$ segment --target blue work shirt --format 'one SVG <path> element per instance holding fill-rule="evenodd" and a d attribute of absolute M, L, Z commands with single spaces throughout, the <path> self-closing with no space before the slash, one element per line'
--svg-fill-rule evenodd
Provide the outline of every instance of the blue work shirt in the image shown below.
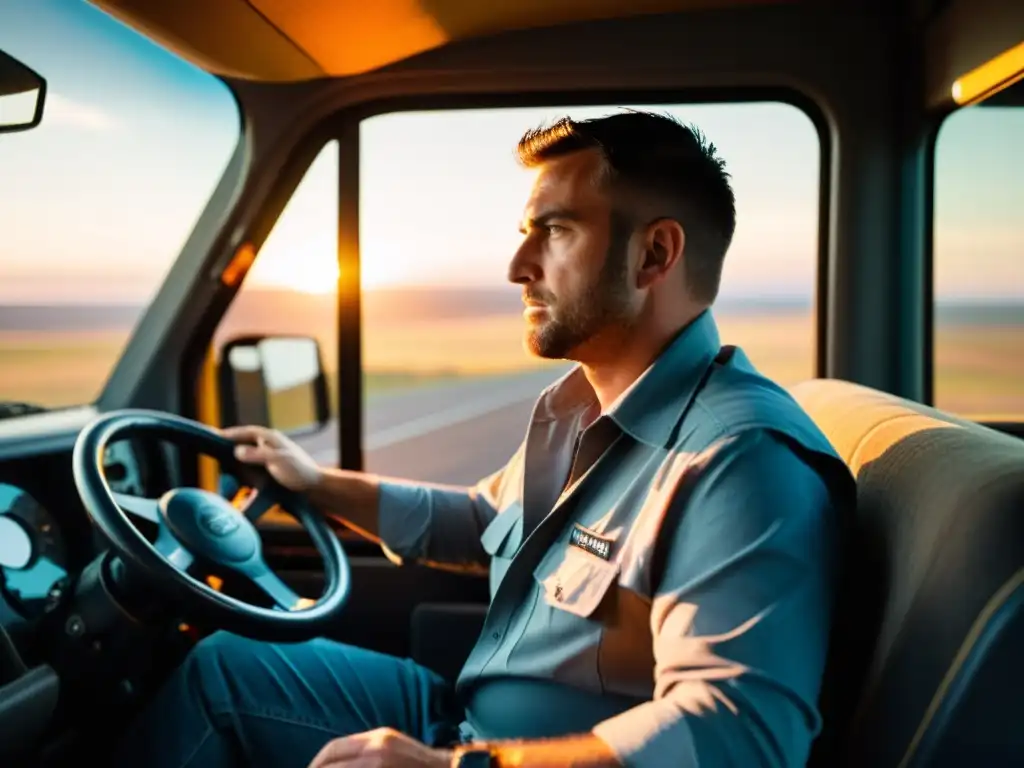
<path fill-rule="evenodd" d="M 463 734 L 480 739 L 552 737 L 590 731 L 608 743 L 625 766 L 803 765 L 821 722 L 816 704 L 824 666 L 836 577 L 841 508 L 852 499 L 852 477 L 821 432 L 787 392 L 758 373 L 740 349 L 723 348 L 710 310 L 691 323 L 612 406 L 593 420 L 597 398 L 579 367 L 540 394 L 523 444 L 505 467 L 471 489 L 387 481 L 381 485 L 379 532 L 386 550 L 398 560 L 489 570 L 492 599 L 482 632 L 459 677 L 456 690 L 467 708 Z"/>

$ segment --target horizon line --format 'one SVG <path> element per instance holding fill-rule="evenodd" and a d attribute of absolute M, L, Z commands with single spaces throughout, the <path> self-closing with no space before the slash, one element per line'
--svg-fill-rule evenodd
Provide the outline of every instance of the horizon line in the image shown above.
<path fill-rule="evenodd" d="M 111 309 L 145 309 L 153 303 L 153 299 L 91 300 L 78 298 L 70 300 L 57 298 L 9 300 L 0 295 L 0 310 L 52 308 Z M 814 306 L 817 297 L 812 296 L 776 293 L 760 294 L 742 294 L 721 295 L 712 306 L 745 302 L 795 306 Z M 453 292 L 465 293 L 486 292 L 511 294 L 516 291 L 490 286 L 382 286 L 362 289 L 361 294 L 380 294 L 390 292 L 448 293 Z M 935 305 L 1013 305 L 1024 304 L 1024 297 L 1002 296 L 961 295 L 957 296 L 935 297 Z M 249 289 L 246 293 L 278 293 L 313 301 L 320 300 L 328 301 L 337 298 L 335 293 L 312 293 L 281 287 L 262 287 Z M 243 296 L 241 291 L 234 299 Z"/>

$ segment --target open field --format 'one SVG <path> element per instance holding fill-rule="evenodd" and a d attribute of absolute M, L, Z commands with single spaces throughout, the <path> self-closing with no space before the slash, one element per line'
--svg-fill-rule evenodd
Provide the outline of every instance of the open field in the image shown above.
<path fill-rule="evenodd" d="M 502 305 L 489 312 L 477 305 L 473 314 L 436 310 L 418 316 L 409 306 L 393 317 L 380 308 L 364 313 L 365 390 L 368 397 L 399 390 L 440 385 L 482 376 L 499 376 L 547 364 L 527 356 L 521 346 L 522 319 Z M 7 330 L 0 326 L 0 400 L 21 400 L 59 407 L 90 401 L 96 397 L 128 336 L 130 327 L 85 329 L 73 331 L 40 329 Z M 1024 324 L 1015 316 L 982 323 L 939 318 L 936 349 L 937 359 L 936 401 L 941 408 L 963 414 L 1024 414 Z M 718 313 L 722 342 L 740 344 L 763 372 L 786 386 L 813 375 L 813 327 L 810 312 L 798 310 Z M 316 312 L 317 320 L 326 311 L 328 323 L 309 325 L 312 318 L 297 311 L 266 313 L 258 325 L 238 314 L 221 336 L 237 332 L 303 332 L 298 328 L 329 328 L 333 304 L 327 303 Z M 335 343 L 332 332 L 320 336 L 329 372 L 333 375 Z"/>
<path fill-rule="evenodd" d="M 941 409 L 967 415 L 983 414 L 1011 416 L 1018 419 L 1024 417 L 1024 326 L 1009 327 L 995 326 L 941 326 L 935 344 L 935 405 Z"/>
<path fill-rule="evenodd" d="M 118 357 L 126 340 L 126 331 L 0 331 L 0 400 L 14 400 L 30 402 L 52 407 L 74 405 L 90 401 L 96 397 Z"/>
<path fill-rule="evenodd" d="M 380 324 L 367 328 L 364 336 L 365 388 L 367 395 L 480 376 L 495 376 L 549 364 L 526 355 L 521 344 L 522 320 L 519 314 L 489 317 L 425 320 L 412 324 Z M 21 399 L 52 406 L 73 405 L 95 398 L 126 340 L 125 332 L 103 331 L 56 332 L 46 331 L 0 332 L 0 399 Z M 799 315 L 764 319 L 744 317 L 720 320 L 723 337 L 740 343 L 765 372 L 788 384 L 812 375 L 812 341 L 808 336 L 809 320 Z M 323 337 L 320 344 L 325 351 L 331 349 L 333 338 Z M 327 359 L 328 373 L 333 374 L 333 361 Z"/>

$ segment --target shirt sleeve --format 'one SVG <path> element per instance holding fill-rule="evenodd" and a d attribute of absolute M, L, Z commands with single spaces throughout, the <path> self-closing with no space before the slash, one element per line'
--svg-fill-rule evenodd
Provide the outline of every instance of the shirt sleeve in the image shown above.
<path fill-rule="evenodd" d="M 696 459 L 695 472 L 677 490 L 668 519 L 680 520 L 668 539 L 661 578 L 653 590 L 651 620 L 655 666 L 655 698 L 596 725 L 592 732 L 609 744 L 624 766 L 643 768 L 669 765 L 706 768 L 726 766 L 804 766 L 821 723 L 816 705 L 825 661 L 835 576 L 839 524 L 826 482 L 781 437 L 758 429 L 725 439 Z"/>
<path fill-rule="evenodd" d="M 507 465 L 471 487 L 462 487 L 382 479 L 379 486 L 378 532 L 385 550 L 392 559 L 398 562 L 409 561 L 461 570 L 476 571 L 488 568 L 489 558 L 480 541 L 483 532 L 501 509 L 511 471 L 516 468 L 523 449 L 521 447 Z"/>

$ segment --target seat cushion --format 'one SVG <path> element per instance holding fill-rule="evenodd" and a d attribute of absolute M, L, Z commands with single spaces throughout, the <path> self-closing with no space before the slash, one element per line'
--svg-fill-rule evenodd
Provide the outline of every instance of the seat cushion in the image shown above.
<path fill-rule="evenodd" d="M 827 726 L 815 759 L 828 752 L 831 764 L 885 766 L 1024 765 L 1024 692 L 1024 441 L 919 404 L 847 382 L 814 379 L 791 390 L 850 467 L 858 484 L 857 510 L 847 536 L 845 585 L 840 596 L 823 705 Z"/>

